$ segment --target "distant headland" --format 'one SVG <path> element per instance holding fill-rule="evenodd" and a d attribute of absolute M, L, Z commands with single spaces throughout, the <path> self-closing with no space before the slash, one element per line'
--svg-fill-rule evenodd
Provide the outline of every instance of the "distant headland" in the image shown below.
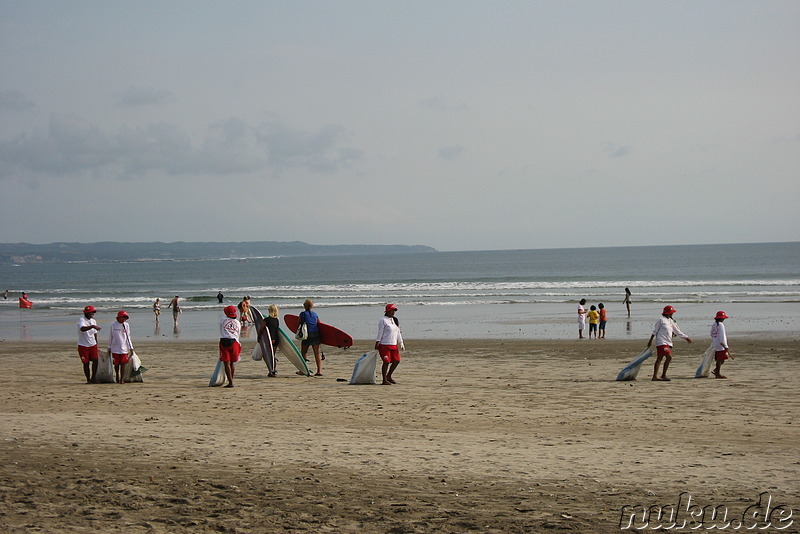
<path fill-rule="evenodd" d="M 69 262 L 158 261 L 204 259 L 255 258 L 259 257 L 357 255 L 418 253 L 438 252 L 434 248 L 422 245 L 316 245 L 298 241 L 287 242 L 267 241 L 252 242 L 116 242 L 74 243 L 63 242 L 46 244 L 12 243 L 0 243 L 0 264 L 58 263 Z"/>

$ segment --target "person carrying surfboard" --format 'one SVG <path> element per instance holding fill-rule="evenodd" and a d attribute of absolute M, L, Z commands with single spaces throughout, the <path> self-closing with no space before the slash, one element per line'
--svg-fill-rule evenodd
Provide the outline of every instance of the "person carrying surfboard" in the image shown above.
<path fill-rule="evenodd" d="M 303 305 L 305 310 L 299 314 L 299 328 L 304 324 L 307 326 L 308 337 L 302 340 L 301 349 L 302 357 L 308 361 L 306 357 L 309 347 L 312 347 L 314 354 L 316 366 L 316 371 L 315 376 L 323 376 L 322 371 L 322 357 L 320 349 L 321 337 L 319 327 L 319 316 L 312 309 L 315 303 L 310 299 L 306 299 Z M 297 374 L 303 374 L 299 370 Z"/>
<path fill-rule="evenodd" d="M 669 305 L 664 307 L 661 316 L 654 326 L 653 332 L 646 346 L 650 347 L 654 339 L 656 340 L 657 358 L 654 365 L 653 381 L 671 381 L 667 376 L 667 370 L 670 364 L 672 356 L 671 351 L 673 345 L 672 338 L 677 335 L 691 344 L 692 340 L 679 329 L 672 317 L 676 310 L 673 306 Z M 657 374 L 663 358 L 664 362 L 663 369 L 660 379 Z"/>
<path fill-rule="evenodd" d="M 718 311 L 715 317 L 715 322 L 711 327 L 710 333 L 715 352 L 715 368 L 712 372 L 716 378 L 723 379 L 728 377 L 721 375 L 721 367 L 725 360 L 734 358 L 729 351 L 725 328 L 723 321 L 728 318 L 727 314 L 723 311 Z"/>
<path fill-rule="evenodd" d="M 383 362 L 382 369 L 382 385 L 391 385 L 396 383 L 392 375 L 399 364 L 401 359 L 400 352 L 404 348 L 403 341 L 398 319 L 394 317 L 395 313 L 398 308 L 393 304 L 387 304 L 385 307 L 385 315 L 379 320 L 375 346 Z"/>

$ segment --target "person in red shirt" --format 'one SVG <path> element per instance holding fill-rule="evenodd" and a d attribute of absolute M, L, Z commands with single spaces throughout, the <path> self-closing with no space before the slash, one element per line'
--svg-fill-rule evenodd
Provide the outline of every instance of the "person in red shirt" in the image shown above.
<path fill-rule="evenodd" d="M 598 338 L 602 339 L 605 338 L 605 334 L 607 319 L 607 312 L 602 302 L 598 304 L 599 320 L 599 327 Z"/>

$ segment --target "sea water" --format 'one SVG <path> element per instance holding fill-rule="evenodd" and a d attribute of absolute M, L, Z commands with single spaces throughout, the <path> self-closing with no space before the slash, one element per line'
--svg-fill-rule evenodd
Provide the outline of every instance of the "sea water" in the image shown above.
<path fill-rule="evenodd" d="M 215 297 L 219 291 L 225 295 L 224 305 L 236 304 L 247 294 L 259 309 L 275 303 L 283 313 L 299 313 L 306 298 L 312 299 L 323 321 L 335 325 L 359 339 L 371 340 L 385 303 L 396 303 L 405 338 L 467 338 L 566 339 L 577 337 L 577 301 L 587 298 L 587 306 L 603 302 L 609 314 L 608 338 L 646 337 L 664 305 L 669 303 L 679 309 L 675 317 L 686 334 L 705 337 L 714 312 L 723 308 L 731 317 L 727 324 L 730 332 L 797 338 L 800 315 L 800 243 L 752 244 L 448 252 L 381 255 L 247 258 L 0 265 L 0 289 L 9 289 L 9 300 L 0 302 L 0 339 L 65 340 L 76 338 L 75 325 L 83 307 L 89 303 L 99 309 L 96 318 L 100 324 L 112 322 L 117 310 L 126 309 L 138 338 L 170 340 L 213 340 L 218 336 L 217 324 L 222 308 Z M 167 303 L 178 294 L 183 311 L 175 327 Z M 631 288 L 633 304 L 630 319 L 622 303 L 625 287 Z M 17 298 L 23 290 L 35 304 L 31 310 L 18 308 Z M 162 315 L 157 326 L 151 308 L 156 296 L 162 300 Z"/>

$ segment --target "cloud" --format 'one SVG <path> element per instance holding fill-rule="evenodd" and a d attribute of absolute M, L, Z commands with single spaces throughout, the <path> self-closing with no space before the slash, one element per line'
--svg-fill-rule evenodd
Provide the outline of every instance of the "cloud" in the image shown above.
<path fill-rule="evenodd" d="M 241 119 L 233 118 L 208 125 L 203 141 L 195 146 L 188 134 L 175 125 L 162 122 L 138 127 L 123 126 L 115 133 L 107 133 L 97 126 L 69 116 L 52 115 L 46 131 L 21 135 L 9 141 L 0 141 L 0 168 L 2 176 L 21 175 L 27 178 L 81 174 L 129 179 L 151 173 L 171 175 L 233 175 L 263 172 L 278 174 L 287 169 L 301 169 L 318 174 L 330 174 L 353 165 L 363 158 L 362 150 L 342 145 L 349 135 L 344 127 L 331 125 L 310 132 L 289 127 L 276 120 L 266 121 L 254 126 Z"/>
<path fill-rule="evenodd" d="M 611 158 L 619 158 L 624 157 L 628 155 L 633 151 L 632 147 L 625 145 L 617 145 L 613 143 L 608 143 L 604 149 L 604 152 Z"/>
<path fill-rule="evenodd" d="M 5 90 L 0 92 L 0 109 L 10 111 L 23 111 L 31 109 L 35 107 L 35 104 L 31 101 L 21 92 L 14 90 Z"/>
<path fill-rule="evenodd" d="M 131 86 L 118 97 L 117 106 L 122 107 L 135 107 L 157 105 L 168 101 L 173 97 L 173 93 L 165 90 L 143 88 Z"/>
<path fill-rule="evenodd" d="M 440 159 L 453 160 L 460 158 L 463 152 L 463 147 L 459 144 L 450 146 L 439 149 L 438 156 Z"/>
<path fill-rule="evenodd" d="M 256 136 L 266 151 L 270 167 L 278 171 L 291 168 L 305 168 L 316 173 L 329 174 L 350 166 L 363 157 L 363 152 L 353 148 L 338 149 L 337 145 L 347 137 L 347 131 L 341 126 L 331 125 L 325 126 L 316 132 L 308 132 L 290 128 L 279 122 L 261 123 L 257 130 Z"/>

